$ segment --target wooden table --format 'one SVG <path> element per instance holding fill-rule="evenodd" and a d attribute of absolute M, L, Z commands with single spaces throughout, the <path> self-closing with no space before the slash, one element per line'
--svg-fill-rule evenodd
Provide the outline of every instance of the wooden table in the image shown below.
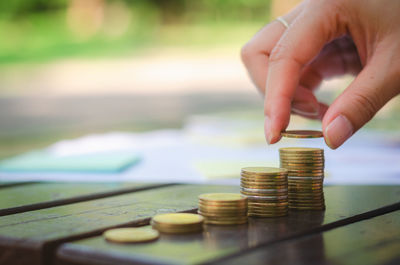
<path fill-rule="evenodd" d="M 239 186 L 227 186 L 130 183 L 3 183 L 0 188 L 0 264 L 49 264 L 68 265 L 100 264 L 296 264 L 400 264 L 400 186 L 325 186 L 326 211 L 291 211 L 288 217 L 256 219 L 252 217 L 247 225 L 231 226 L 206 226 L 203 233 L 183 235 L 162 235 L 156 242 L 136 244 L 118 244 L 106 242 L 101 236 L 102 231 L 112 227 L 141 226 L 148 225 L 150 218 L 158 213 L 179 212 L 196 212 L 197 196 L 202 193 L 211 192 L 239 192 Z"/>

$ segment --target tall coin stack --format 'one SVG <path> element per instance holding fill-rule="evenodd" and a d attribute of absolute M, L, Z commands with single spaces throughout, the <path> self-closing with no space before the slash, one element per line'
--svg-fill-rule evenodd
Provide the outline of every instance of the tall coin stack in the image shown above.
<path fill-rule="evenodd" d="M 203 194 L 199 196 L 199 206 L 198 213 L 204 217 L 205 224 L 224 225 L 235 225 L 247 223 L 247 197 L 240 194 L 232 193 L 209 193 L 207 194 Z"/>
<path fill-rule="evenodd" d="M 241 193 L 247 196 L 248 200 L 248 216 L 257 217 L 273 217 L 286 216 L 288 213 L 288 182 L 287 177 L 288 173 L 286 169 L 269 167 L 246 167 L 241 169 Z"/>
<path fill-rule="evenodd" d="M 308 210 L 324 210 L 325 206 L 323 189 L 324 171 L 324 153 L 323 149 L 315 148 L 302 148 L 291 147 L 287 148 L 279 148 L 280 160 L 280 167 L 288 169 L 289 209 Z"/>

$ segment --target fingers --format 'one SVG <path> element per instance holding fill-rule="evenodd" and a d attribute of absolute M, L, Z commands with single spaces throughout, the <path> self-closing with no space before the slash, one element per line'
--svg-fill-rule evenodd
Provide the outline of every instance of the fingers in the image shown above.
<path fill-rule="evenodd" d="M 389 64 L 390 56 L 380 55 L 375 55 L 373 58 L 352 83 L 335 101 L 329 108 L 323 119 L 323 128 L 325 140 L 328 146 L 335 149 L 341 145 L 360 128 L 370 120 L 378 111 L 382 107 L 392 98 L 400 93 L 400 78 L 397 72 L 400 66 L 394 67 Z"/>
<path fill-rule="evenodd" d="M 291 106 L 292 100 L 299 84 L 301 72 L 304 66 L 315 58 L 327 42 L 342 32 L 338 30 L 335 10 L 327 6 L 318 6 L 317 2 L 313 2 L 314 6 L 305 8 L 299 15 L 288 30 L 283 35 L 271 53 L 269 60 L 266 88 L 266 95 L 264 104 L 264 108 L 267 124 L 265 124 L 265 130 L 266 138 L 269 143 L 274 143 L 279 140 L 281 131 L 285 130 L 289 122 Z"/>
<path fill-rule="evenodd" d="M 286 29 L 281 23 L 277 21 L 273 21 L 267 25 L 256 34 L 242 49 L 241 54 L 242 60 L 246 67 L 248 71 L 249 75 L 253 82 L 260 91 L 264 94 L 265 88 L 268 65 L 268 58 L 271 51 L 279 40 Z M 291 12 L 285 15 L 285 20 L 289 22 L 289 23 L 295 19 L 300 12 L 302 8 L 302 3 L 294 8 Z"/>
<path fill-rule="evenodd" d="M 319 104 L 315 96 L 311 90 L 307 88 L 300 85 L 296 90 L 291 106 L 291 111 L 295 114 L 301 115 L 301 116 L 314 119 L 318 117 L 319 115 L 319 108 L 320 110 Z"/>

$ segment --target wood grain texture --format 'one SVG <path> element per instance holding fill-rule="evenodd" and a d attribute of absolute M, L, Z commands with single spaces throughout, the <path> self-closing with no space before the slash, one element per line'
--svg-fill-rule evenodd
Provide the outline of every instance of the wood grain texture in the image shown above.
<path fill-rule="evenodd" d="M 0 195 L 0 216 L 40 209 L 62 205 L 77 202 L 105 197 L 158 187 L 167 185 L 165 184 L 128 183 L 55 183 L 46 182 L 42 183 L 35 183 L 28 185 L 21 185 L 9 187 L 6 189 L 2 189 Z"/>
<path fill-rule="evenodd" d="M 251 251 L 246 254 L 227 260 L 219 264 L 229 265 L 256 264 L 297 264 L 302 265 L 339 264 L 343 265 L 350 264 L 376 265 L 381 264 L 400 264 L 400 211 L 397 211 L 383 215 L 324 232 L 294 240 L 289 241 L 258 249 Z"/>
<path fill-rule="evenodd" d="M 395 207 L 400 208 L 400 187 L 344 186 L 325 187 L 325 196 L 327 207 L 326 212 L 310 211 L 291 211 L 288 217 L 258 219 L 250 218 L 248 225 L 234 226 L 206 226 L 205 231 L 199 234 L 176 236 L 162 235 L 159 240 L 148 244 L 126 245 L 115 244 L 106 242 L 102 237 L 95 237 L 64 244 L 58 249 L 57 260 L 59 265 L 108 264 L 189 264 L 218 263 L 222 260 L 233 255 L 240 255 L 253 248 L 296 237 L 341 225 L 371 216 L 369 211 L 379 214 L 376 210 L 391 204 L 390 211 Z M 246 264 L 245 260 L 242 264 Z"/>
<path fill-rule="evenodd" d="M 0 264 L 51 264 L 53 250 L 59 243 L 88 236 L 98 235 L 108 228 L 127 225 L 136 226 L 147 224 L 150 218 L 156 214 L 181 211 L 190 211 L 197 207 L 197 196 L 202 193 L 211 192 L 239 192 L 239 187 L 223 186 L 177 185 L 167 187 L 143 191 L 83 202 L 22 213 L 5 216 L 0 219 Z"/>

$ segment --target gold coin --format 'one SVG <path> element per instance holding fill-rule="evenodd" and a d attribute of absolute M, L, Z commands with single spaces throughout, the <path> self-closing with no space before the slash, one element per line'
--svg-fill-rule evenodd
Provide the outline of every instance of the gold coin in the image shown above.
<path fill-rule="evenodd" d="M 197 209 L 203 213 L 207 214 L 213 214 L 230 215 L 228 214 L 232 215 L 245 213 L 247 210 L 247 206 L 246 208 L 231 210 L 218 210 L 212 209 L 210 210 L 209 208 L 199 207 L 201 208 Z"/>
<path fill-rule="evenodd" d="M 231 202 L 246 201 L 246 197 L 238 193 L 209 193 L 207 194 L 203 194 L 199 195 L 199 200 L 203 201 L 204 202 Z"/>
<path fill-rule="evenodd" d="M 244 167 L 246 168 L 242 168 L 241 172 L 244 173 L 248 174 L 265 175 L 279 175 L 284 174 L 288 171 L 287 170 L 282 168 L 268 167 Z"/>
<path fill-rule="evenodd" d="M 251 217 L 257 217 L 261 218 L 268 217 L 280 217 L 287 216 L 288 214 L 288 212 L 283 212 L 285 213 L 275 214 L 267 214 L 253 213 L 249 213 L 248 216 Z"/>
<path fill-rule="evenodd" d="M 234 211 L 242 211 L 246 209 L 247 207 L 247 202 L 246 204 L 242 204 L 238 206 L 225 206 L 209 205 L 199 204 L 199 209 L 203 209 L 209 211 L 227 211 L 225 212 Z"/>
<path fill-rule="evenodd" d="M 289 206 L 289 209 L 298 210 L 325 210 L 325 205 L 323 206 L 307 207 L 301 207 L 293 206 Z"/>
<path fill-rule="evenodd" d="M 281 134 L 283 137 L 292 138 L 319 138 L 323 137 L 323 133 L 321 131 L 309 130 L 286 130 L 288 131 L 281 132 Z"/>
<path fill-rule="evenodd" d="M 324 163 L 322 162 L 299 162 L 287 161 L 289 162 L 283 161 L 281 160 L 280 164 L 282 165 L 280 166 L 291 167 L 320 167 L 324 166 Z"/>
<path fill-rule="evenodd" d="M 287 178 L 286 178 L 282 180 L 273 181 L 271 180 L 258 180 L 242 177 L 241 178 L 241 182 L 258 184 L 269 185 L 285 185 L 287 182 Z"/>
<path fill-rule="evenodd" d="M 270 206 L 271 207 L 259 206 L 252 206 L 249 208 L 249 212 L 255 210 L 261 210 L 259 211 L 263 210 L 267 211 L 272 210 L 282 210 L 287 209 L 287 208 L 289 204 L 288 204 L 284 206 L 278 206 L 280 207 L 276 206 L 272 207 Z"/>
<path fill-rule="evenodd" d="M 319 148 L 298 147 L 284 147 L 286 148 L 281 148 L 280 147 L 279 152 L 286 154 L 323 154 L 324 152 L 324 150 Z"/>
<path fill-rule="evenodd" d="M 206 219 L 205 224 L 212 225 L 239 225 L 244 224 L 248 222 L 248 221 L 247 217 L 246 219 L 237 221 L 232 221 L 216 220 L 207 220 Z"/>
<path fill-rule="evenodd" d="M 311 185 L 295 185 L 297 186 L 290 185 L 288 188 L 288 192 L 294 193 L 298 191 L 312 192 L 315 191 L 323 191 L 323 186 L 322 184 L 318 184 L 318 185 L 313 184 Z"/>
<path fill-rule="evenodd" d="M 213 217 L 220 218 L 233 217 L 246 216 L 247 214 L 247 208 L 246 211 L 233 213 L 225 212 L 226 213 L 221 212 L 215 213 L 217 212 L 206 212 L 199 210 L 198 209 L 198 214 L 199 214 L 206 218 Z"/>
<path fill-rule="evenodd" d="M 322 158 L 324 157 L 324 153 L 323 149 L 319 149 L 301 148 L 291 147 L 290 149 L 286 148 L 281 148 L 279 151 L 279 156 L 282 158 L 286 157 L 291 158 L 317 158 Z"/>
<path fill-rule="evenodd" d="M 262 189 L 286 189 L 289 187 L 286 185 L 276 186 L 266 185 L 268 186 L 264 185 L 250 185 L 241 183 L 241 187 L 243 188 L 247 188 Z"/>
<path fill-rule="evenodd" d="M 149 227 L 141 227 L 137 228 L 121 228 L 111 229 L 104 232 L 103 235 L 104 236 L 106 240 L 118 243 L 135 243 L 152 241 L 158 238 L 159 236 L 159 232 Z"/>
<path fill-rule="evenodd" d="M 249 210 L 249 214 L 280 214 L 287 213 L 288 211 L 288 207 L 287 207 L 283 209 L 254 209 L 250 211 Z"/>
<path fill-rule="evenodd" d="M 281 154 L 280 155 L 280 159 L 278 160 L 285 162 L 301 162 L 305 161 L 310 162 L 325 162 L 325 158 L 322 156 L 309 156 L 305 155 L 289 156 L 285 156 Z"/>
<path fill-rule="evenodd" d="M 152 218 L 153 222 L 157 223 L 157 224 L 178 225 L 200 224 L 204 221 L 204 218 L 201 216 L 197 214 L 187 213 L 169 213 L 165 214 L 161 214 L 157 215 Z"/>
<path fill-rule="evenodd" d="M 291 172 L 295 171 L 315 171 L 317 170 L 322 171 L 324 170 L 324 166 L 294 166 L 282 165 L 290 171 L 291 171 L 290 175 L 295 175 L 295 174 Z"/>
<path fill-rule="evenodd" d="M 286 179 L 287 175 L 287 173 L 280 175 L 273 175 L 275 176 L 269 175 L 271 176 L 266 175 L 262 175 L 250 174 L 242 173 L 241 176 L 242 178 L 255 179 L 260 180 L 273 181 L 277 181 Z"/>
<path fill-rule="evenodd" d="M 290 176 L 288 176 L 288 181 L 290 178 L 291 177 L 324 177 L 324 173 L 323 171 L 318 173 L 314 172 L 292 172 Z"/>
<path fill-rule="evenodd" d="M 162 233 L 171 234 L 180 234 L 195 233 L 199 232 L 203 230 L 203 226 L 201 225 L 194 227 L 166 227 L 154 224 L 155 223 L 152 223 L 152 227 Z"/>
<path fill-rule="evenodd" d="M 288 188 L 321 188 L 323 187 L 323 183 L 322 181 L 319 183 L 303 183 L 295 182 L 291 181 L 293 182 L 288 183 Z"/>
<path fill-rule="evenodd" d="M 248 207 L 286 207 L 288 204 L 288 202 L 252 202 L 250 203 L 249 201 Z"/>
<path fill-rule="evenodd" d="M 281 189 L 263 189 L 247 188 L 241 188 L 241 191 L 247 192 L 251 192 L 268 193 L 266 194 L 273 193 L 284 193 L 288 191 L 288 189 L 287 188 Z"/>
<path fill-rule="evenodd" d="M 309 175 L 303 174 L 305 175 L 299 174 L 294 174 L 289 177 L 288 176 L 288 181 L 291 180 L 306 180 L 304 181 L 311 180 L 322 180 L 324 179 L 324 175 Z"/>
<path fill-rule="evenodd" d="M 279 155 L 281 161 L 308 161 L 312 162 L 317 161 L 325 161 L 325 160 L 324 156 L 320 155 L 307 155 L 301 154 L 291 155 L 287 155 L 280 153 L 280 157 Z"/>

